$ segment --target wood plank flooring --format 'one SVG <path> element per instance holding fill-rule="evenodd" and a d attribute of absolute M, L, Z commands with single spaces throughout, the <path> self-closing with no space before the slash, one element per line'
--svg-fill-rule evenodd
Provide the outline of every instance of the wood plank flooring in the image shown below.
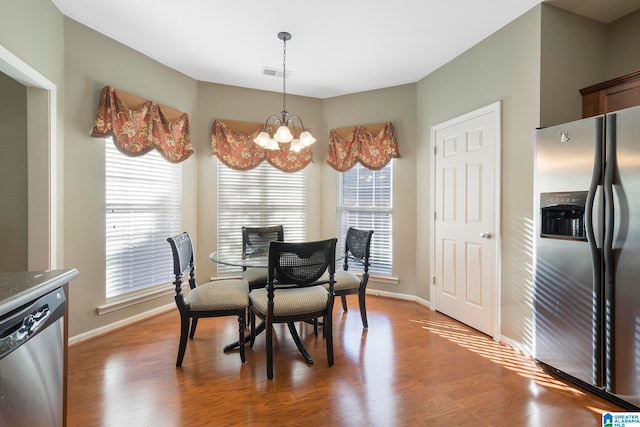
<path fill-rule="evenodd" d="M 259 336 L 253 349 L 247 348 L 247 364 L 241 364 L 238 352 L 223 353 L 222 346 L 237 339 L 237 321 L 231 317 L 200 320 L 195 338 L 189 342 L 182 368 L 175 368 L 179 331 L 179 316 L 176 310 L 127 327 L 110 334 L 69 347 L 68 426 L 79 427 L 108 426 L 329 426 L 601 426 L 601 412 L 623 410 L 614 404 L 545 374 L 530 359 L 447 317 L 411 302 L 368 296 L 369 330 L 363 330 L 357 307 L 357 298 L 348 297 L 350 311 L 344 314 L 338 303 L 334 311 L 335 367 L 327 367 L 325 346 L 321 337 L 316 338 L 310 325 L 299 325 L 300 335 L 316 362 L 308 366 L 297 350 L 285 326 L 277 326 L 275 334 L 274 381 L 267 381 L 264 336 Z"/>

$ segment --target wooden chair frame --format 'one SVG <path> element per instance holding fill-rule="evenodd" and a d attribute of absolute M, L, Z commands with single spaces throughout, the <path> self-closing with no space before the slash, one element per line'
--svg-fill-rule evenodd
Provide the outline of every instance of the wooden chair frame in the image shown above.
<path fill-rule="evenodd" d="M 187 344 L 187 337 L 193 340 L 199 319 L 204 318 L 238 315 L 238 321 L 240 352 L 240 356 L 242 363 L 246 363 L 244 340 L 244 333 L 246 318 L 247 307 L 237 309 L 202 311 L 193 311 L 187 304 L 182 293 L 182 285 L 186 273 L 188 276 L 188 283 L 191 290 L 196 289 L 195 270 L 193 248 L 189 234 L 185 232 L 167 239 L 172 249 L 173 257 L 175 281 L 173 283 L 175 287 L 175 301 L 179 311 L 181 320 L 179 349 L 176 364 L 176 368 L 182 365 Z M 219 286 L 224 286 L 224 280 L 216 285 Z"/>
<path fill-rule="evenodd" d="M 363 271 L 359 287 L 357 288 L 335 290 L 334 295 L 341 297 L 342 306 L 344 313 L 348 311 L 346 299 L 346 295 L 358 294 L 359 306 L 363 327 L 368 329 L 368 323 L 366 311 L 366 288 L 369 279 L 370 251 L 371 241 L 374 230 L 362 230 L 351 227 L 349 227 L 345 241 L 343 268 L 344 272 L 349 270 L 349 262 L 360 262 L 363 266 Z"/>
<path fill-rule="evenodd" d="M 335 249 L 337 240 L 334 238 L 316 242 L 297 243 L 271 242 L 269 252 L 268 282 L 266 291 L 268 303 L 266 313 L 261 313 L 252 303 L 251 307 L 254 314 L 264 321 L 267 347 L 267 379 L 273 379 L 273 324 L 280 323 L 286 323 L 297 347 L 308 363 L 313 364 L 313 359 L 304 347 L 293 322 L 304 321 L 311 321 L 323 316 L 325 333 L 328 365 L 333 367 L 334 361 L 333 346 L 332 317 L 334 296 L 333 292 L 335 267 Z M 276 316 L 274 310 L 274 300 L 277 293 L 283 290 L 299 287 L 300 288 L 328 284 L 327 305 L 321 310 L 308 313 Z M 297 268 L 301 266 L 284 265 L 283 260 L 297 257 L 302 260 L 310 258 L 319 252 L 323 255 L 322 263 L 314 264 L 313 273 L 307 276 L 298 274 Z M 329 280 L 320 280 L 325 271 L 329 272 Z M 252 336 L 255 336 L 255 330 L 252 324 Z"/>

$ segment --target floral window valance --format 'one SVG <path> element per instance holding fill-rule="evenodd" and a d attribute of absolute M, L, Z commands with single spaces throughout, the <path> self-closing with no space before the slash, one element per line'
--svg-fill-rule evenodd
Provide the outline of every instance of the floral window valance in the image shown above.
<path fill-rule="evenodd" d="M 379 170 L 385 167 L 391 159 L 400 157 L 393 125 L 388 122 L 383 123 L 364 125 L 335 129 L 331 129 L 329 133 L 329 150 L 327 162 L 330 166 L 339 171 L 344 172 L 350 169 L 358 162 L 367 168 L 373 170 Z"/>
<path fill-rule="evenodd" d="M 102 89 L 93 129 L 91 136 L 96 138 L 113 137 L 115 145 L 122 153 L 131 156 L 143 155 L 153 149 L 158 150 L 167 161 L 176 163 L 186 160 L 193 152 L 191 141 L 189 119 L 188 114 L 158 104 L 107 86 Z"/>
<path fill-rule="evenodd" d="M 212 156 L 217 156 L 222 163 L 235 170 L 249 170 L 256 167 L 265 160 L 274 167 L 285 172 L 296 172 L 305 168 L 312 160 L 312 152 L 311 147 L 306 147 L 299 152 L 289 151 L 289 144 L 280 144 L 280 150 L 266 150 L 253 142 L 258 133 L 263 130 L 265 124 L 231 121 L 214 120 L 212 132 Z"/>

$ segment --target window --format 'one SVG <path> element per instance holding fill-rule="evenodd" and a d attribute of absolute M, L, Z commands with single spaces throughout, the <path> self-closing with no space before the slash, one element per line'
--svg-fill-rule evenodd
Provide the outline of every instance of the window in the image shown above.
<path fill-rule="evenodd" d="M 128 157 L 117 150 L 112 140 L 108 138 L 106 145 L 106 295 L 108 299 L 120 296 L 130 292 L 173 281 L 173 262 L 170 247 L 166 240 L 169 236 L 179 234 L 181 226 L 181 210 L 182 168 L 180 164 L 169 163 L 155 150 L 139 157 Z"/>
<path fill-rule="evenodd" d="M 348 171 L 340 174 L 338 194 L 338 206 L 337 233 L 340 250 L 344 252 L 344 243 L 347 231 L 349 227 L 374 230 L 371 246 L 370 273 L 392 274 L 392 160 L 381 170 L 377 171 L 369 170 L 358 163 Z M 357 272 L 357 264 L 353 266 Z"/>
<path fill-rule="evenodd" d="M 287 241 L 304 241 L 306 237 L 306 173 L 304 169 L 294 173 L 285 173 L 264 162 L 257 167 L 247 171 L 239 171 L 231 169 L 218 161 L 217 191 L 218 195 L 217 205 L 218 209 L 217 251 L 240 258 L 242 250 L 242 226 L 258 227 L 263 226 L 284 225 L 284 236 Z M 239 272 L 240 268 L 218 264 L 218 273 Z"/>

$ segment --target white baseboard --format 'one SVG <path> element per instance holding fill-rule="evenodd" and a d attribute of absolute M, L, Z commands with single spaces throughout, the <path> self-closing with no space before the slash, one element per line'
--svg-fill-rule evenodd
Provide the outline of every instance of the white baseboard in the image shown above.
<path fill-rule="evenodd" d="M 124 327 L 169 311 L 177 309 L 175 303 L 172 303 L 144 312 L 122 320 L 100 327 L 84 333 L 79 334 L 69 338 L 69 345 L 73 345 L 114 331 Z"/>
<path fill-rule="evenodd" d="M 112 332 L 116 330 L 169 311 L 175 309 L 175 304 L 171 303 L 164 306 L 144 312 L 139 314 L 87 332 L 79 334 L 69 338 L 69 345 L 74 345 L 93 338 Z M 411 295 L 371 289 L 367 289 L 367 294 L 388 298 L 414 302 L 430 310 L 430 302 L 419 297 Z M 518 342 L 502 335 L 500 341 L 527 356 L 532 356 L 530 349 Z"/>
<path fill-rule="evenodd" d="M 391 292 L 372 289 L 367 289 L 367 294 L 389 298 L 415 302 L 420 305 L 430 310 L 430 302 L 416 296 Z M 510 347 L 516 351 L 528 357 L 533 357 L 530 346 L 526 346 L 519 342 L 504 336 L 501 336 L 496 340 Z"/>
<path fill-rule="evenodd" d="M 100 327 L 84 333 L 79 334 L 69 338 L 69 345 L 78 344 L 82 342 L 114 331 L 124 327 L 169 311 L 176 308 L 175 303 L 171 303 L 152 310 L 147 311 L 125 319 Z M 411 295 L 392 292 L 368 289 L 367 294 L 389 298 L 414 302 L 428 309 L 430 308 L 429 302 L 421 298 Z"/>
<path fill-rule="evenodd" d="M 367 289 L 366 293 L 370 295 L 379 296 L 389 298 L 402 300 L 414 302 L 418 303 L 420 305 L 430 309 L 430 302 L 419 297 L 412 295 L 398 293 L 394 292 L 384 291 L 372 289 Z"/>
<path fill-rule="evenodd" d="M 526 346 L 521 343 L 507 337 L 501 336 L 500 342 L 510 347 L 516 351 L 526 356 L 533 358 L 532 349 Z"/>

